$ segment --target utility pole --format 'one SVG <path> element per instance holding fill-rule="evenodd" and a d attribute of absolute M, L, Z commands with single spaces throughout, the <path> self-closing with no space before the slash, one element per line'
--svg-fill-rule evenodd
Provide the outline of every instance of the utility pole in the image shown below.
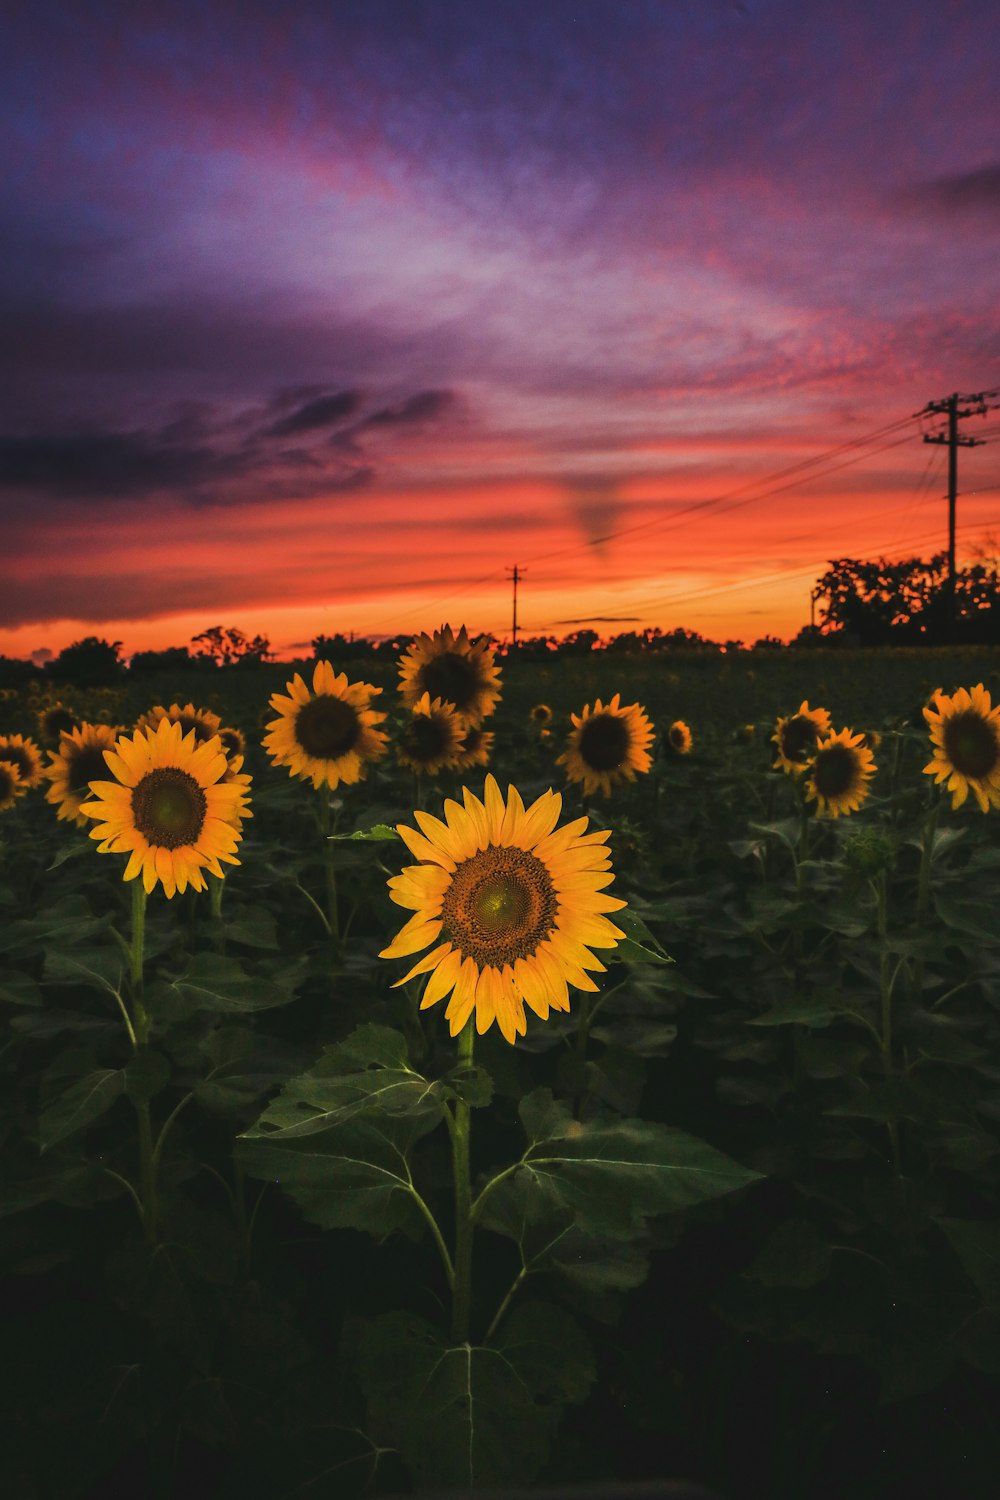
<path fill-rule="evenodd" d="M 517 621 L 517 586 L 519 581 L 523 576 L 523 570 L 520 571 L 516 563 L 512 568 L 506 568 L 508 575 L 512 577 L 513 585 L 512 641 L 512 649 L 516 651 L 518 626 Z"/>
<path fill-rule="evenodd" d="M 815 629 L 815 606 L 818 598 L 822 595 L 823 591 L 818 585 L 810 591 L 810 629 Z"/>
<path fill-rule="evenodd" d="M 942 415 L 947 417 L 947 431 L 931 435 L 923 434 L 924 443 L 947 445 L 949 450 L 948 485 L 948 573 L 946 591 L 948 624 L 953 639 L 957 621 L 955 536 L 956 524 L 957 474 L 957 447 L 969 447 L 981 445 L 984 440 L 960 434 L 958 427 L 959 420 L 974 415 L 983 415 L 997 404 L 986 399 L 998 395 L 997 391 L 984 391 L 963 396 L 956 392 L 947 398 L 929 402 L 918 416 Z"/>

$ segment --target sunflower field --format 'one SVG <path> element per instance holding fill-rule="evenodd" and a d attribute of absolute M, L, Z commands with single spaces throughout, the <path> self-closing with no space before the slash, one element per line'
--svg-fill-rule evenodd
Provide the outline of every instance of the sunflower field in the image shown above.
<path fill-rule="evenodd" d="M 0 693 L 0 1001 L 2 1005 L 0 1232 L 7 1397 L 0 1409 L 0 1487 L 18 1500 L 137 1496 L 294 1500 L 686 1477 L 731 1500 L 996 1494 L 1000 1352 L 1000 653 L 989 651 L 674 653 L 517 659 L 447 627 L 416 638 L 397 664 L 358 659 L 191 671 L 90 690 L 41 681 Z"/>

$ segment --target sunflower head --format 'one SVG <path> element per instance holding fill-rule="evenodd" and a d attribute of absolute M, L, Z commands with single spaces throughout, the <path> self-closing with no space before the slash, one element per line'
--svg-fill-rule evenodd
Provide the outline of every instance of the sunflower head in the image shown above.
<path fill-rule="evenodd" d="M 397 745 L 397 758 L 400 764 L 420 774 L 435 775 L 444 768 L 454 769 L 468 725 L 456 712 L 452 704 L 439 698 L 432 699 L 426 691 L 417 701 Z"/>
<path fill-rule="evenodd" d="M 495 737 L 494 732 L 471 726 L 466 729 L 452 764 L 452 768 L 459 771 L 467 770 L 477 766 L 488 766 Z"/>
<path fill-rule="evenodd" d="M 113 751 L 120 731 L 107 725 L 84 722 L 77 729 L 61 734 L 58 752 L 50 752 L 49 763 L 44 773 L 50 783 L 45 799 L 56 807 L 58 819 L 76 822 L 77 827 L 87 827 L 87 819 L 81 812 L 82 805 L 90 796 L 90 782 L 107 779 L 108 767 L 103 752 Z"/>
<path fill-rule="evenodd" d="M 223 745 L 224 751 L 228 757 L 242 756 L 245 751 L 245 738 L 241 730 L 235 727 L 225 726 L 219 729 L 218 733 Z"/>
<path fill-rule="evenodd" d="M 598 698 L 593 706 L 585 706 L 581 715 L 571 715 L 572 729 L 568 738 L 566 751 L 555 762 L 564 765 L 568 781 L 581 782 L 586 795 L 599 791 L 609 797 L 613 785 L 623 780 L 634 780 L 637 772 L 647 772 L 652 761 L 648 749 L 654 734 L 653 726 L 638 703 L 624 707 L 620 706 L 620 695 L 616 694 L 606 706 Z"/>
<path fill-rule="evenodd" d="M 808 701 L 803 701 L 798 711 L 793 715 L 778 718 L 771 738 L 776 748 L 774 766 L 789 774 L 798 775 L 802 773 L 811 759 L 821 738 L 830 731 L 830 716 L 828 711 L 821 707 L 810 709 Z"/>
<path fill-rule="evenodd" d="M 874 756 L 863 743 L 863 736 L 844 729 L 820 740 L 808 765 L 805 786 L 806 799 L 817 802 L 817 815 L 835 817 L 858 810 L 870 792 L 869 781 L 875 770 Z"/>
<path fill-rule="evenodd" d="M 544 729 L 551 723 L 553 716 L 553 712 L 550 706 L 544 703 L 538 703 L 530 711 L 530 718 L 533 724 L 539 729 Z"/>
<path fill-rule="evenodd" d="M 218 736 L 197 745 L 193 731 L 183 735 L 180 724 L 163 718 L 156 727 L 118 738 L 114 750 L 103 752 L 107 769 L 116 780 L 96 780 L 91 783 L 92 800 L 82 803 L 81 812 L 96 823 L 89 836 L 99 841 L 99 853 L 129 853 L 123 879 L 129 880 L 141 874 L 147 894 L 160 882 L 168 898 L 190 886 L 205 890 L 204 869 L 220 878 L 225 874 L 219 862 L 240 863 L 234 852 L 240 837 L 240 808 L 243 798 L 239 786 L 221 781 L 228 764 Z"/>
<path fill-rule="evenodd" d="M 32 739 L 18 734 L 0 735 L 0 758 L 17 766 L 19 773 L 19 792 L 24 792 L 39 785 L 42 781 L 43 771 L 42 757 L 38 747 Z"/>
<path fill-rule="evenodd" d="M 690 753 L 693 741 L 692 732 L 685 721 L 675 721 L 670 726 L 667 732 L 667 741 L 672 751 L 677 755 L 686 755 Z"/>
<path fill-rule="evenodd" d="M 314 667 L 311 692 L 298 672 L 286 686 L 288 695 L 274 694 L 269 702 L 279 717 L 268 724 L 263 743 L 275 765 L 288 767 L 289 775 L 311 780 L 317 790 L 323 785 L 334 791 L 341 784 L 352 785 L 364 778 L 369 764 L 383 756 L 387 747 L 387 735 L 377 727 L 387 716 L 369 706 L 381 689 L 366 683 L 350 683 L 345 672 L 337 675 L 328 661 L 322 659 Z"/>
<path fill-rule="evenodd" d="M 464 625 L 456 637 L 450 627 L 446 625 L 431 635 L 424 633 L 417 635 L 399 662 L 400 694 L 405 705 L 412 709 L 425 693 L 433 700 L 438 699 L 451 705 L 468 724 L 476 726 L 493 711 L 501 695 L 499 690 L 500 672 L 495 660 L 495 651 L 483 636 L 471 643 Z"/>
<path fill-rule="evenodd" d="M 193 731 L 196 743 L 205 743 L 220 732 L 221 720 L 212 710 L 205 708 L 196 708 L 191 702 L 182 707 L 175 703 L 168 708 L 158 705 L 139 717 L 136 722 L 136 729 L 156 729 L 161 721 L 179 724 L 184 735 Z"/>
<path fill-rule="evenodd" d="M 20 790 L 20 773 L 18 765 L 12 761 L 0 759 L 0 811 L 6 811 L 14 806 Z"/>
<path fill-rule="evenodd" d="M 37 717 L 40 737 L 46 745 L 59 744 L 60 735 L 80 727 L 83 722 L 75 712 L 60 702 L 54 702 L 46 705 L 38 711 Z"/>
<path fill-rule="evenodd" d="M 981 683 L 970 689 L 961 688 L 951 696 L 939 690 L 934 694 L 931 704 L 923 710 L 933 746 L 933 759 L 924 768 L 925 774 L 933 775 L 937 784 L 947 781 L 947 788 L 952 794 L 952 807 L 957 808 L 965 802 L 971 789 L 982 812 L 1000 806 L 1000 705 L 992 707 L 990 694 Z"/>
<path fill-rule="evenodd" d="M 603 892 L 612 880 L 606 832 L 588 833 L 585 816 L 557 830 L 562 798 L 548 790 L 527 809 L 514 786 L 504 799 L 493 776 L 487 776 L 482 800 L 463 787 L 462 801 L 445 800 L 443 821 L 419 811 L 414 816 L 420 831 L 400 824 L 397 831 L 418 863 L 388 880 L 392 900 L 414 913 L 380 957 L 402 958 L 430 949 L 396 984 L 401 986 L 420 973 L 429 975 L 420 1008 L 426 1008 L 450 995 L 445 1014 L 454 1037 L 473 1017 L 480 1034 L 496 1022 L 508 1043 L 526 1031 L 525 1005 L 544 1021 L 551 1010 L 569 1010 L 569 984 L 592 992 L 598 988 L 587 971 L 605 970 L 590 949 L 615 947 L 625 935 L 606 916 L 626 903 Z"/>

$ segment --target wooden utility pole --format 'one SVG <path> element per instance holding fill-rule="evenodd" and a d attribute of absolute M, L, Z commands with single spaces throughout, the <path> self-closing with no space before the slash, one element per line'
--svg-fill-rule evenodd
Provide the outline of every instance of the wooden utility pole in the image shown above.
<path fill-rule="evenodd" d="M 957 474 L 957 451 L 960 446 L 969 447 L 981 445 L 984 440 L 959 434 L 958 420 L 974 415 L 984 415 L 995 403 L 988 403 L 987 398 L 997 396 L 996 390 L 964 395 L 956 393 L 942 400 L 929 402 L 918 416 L 941 415 L 948 417 L 946 431 L 935 434 L 924 434 L 923 441 L 930 444 L 947 445 L 949 449 L 948 488 L 948 574 L 946 588 L 948 623 L 953 637 L 957 621 L 955 536 L 956 524 Z"/>
<path fill-rule="evenodd" d="M 508 575 L 512 577 L 513 585 L 512 639 L 512 649 L 516 651 L 518 626 L 517 621 L 517 587 L 519 579 L 523 577 L 523 570 L 519 572 L 518 564 L 506 570 Z"/>

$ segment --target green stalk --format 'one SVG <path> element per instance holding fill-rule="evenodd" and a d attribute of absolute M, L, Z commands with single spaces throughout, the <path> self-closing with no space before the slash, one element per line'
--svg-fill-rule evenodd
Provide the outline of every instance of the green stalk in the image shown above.
<path fill-rule="evenodd" d="M 323 848 L 326 900 L 326 914 L 331 938 L 335 943 L 339 943 L 339 925 L 338 904 L 333 844 L 330 839 L 331 828 L 330 811 L 330 795 L 328 787 L 324 785 L 319 790 L 319 818 Z"/>
<path fill-rule="evenodd" d="M 890 954 L 888 948 L 888 908 L 886 871 L 882 870 L 873 884 L 876 898 L 877 920 L 880 949 L 879 967 L 881 1012 L 881 1051 L 884 1077 L 887 1085 L 891 1088 L 894 1079 L 892 1012 L 893 977 L 890 973 Z M 897 1178 L 902 1175 L 898 1118 L 894 1109 L 887 1123 L 893 1163 Z"/>
<path fill-rule="evenodd" d="M 471 1211 L 470 1144 L 470 1106 L 464 1099 L 456 1098 L 454 1102 L 453 1128 L 451 1132 L 455 1197 L 455 1229 L 454 1274 L 452 1308 L 452 1336 L 458 1344 L 468 1342 L 471 1302 L 471 1275 L 473 1227 Z M 458 1062 L 460 1067 L 472 1068 L 475 1019 L 471 1015 L 459 1037 Z"/>
<path fill-rule="evenodd" d="M 143 1048 L 149 1043 L 150 1019 L 144 1004 L 144 953 L 147 894 L 140 876 L 132 881 L 130 968 L 132 1006 L 135 1020 L 136 1049 Z M 157 1163 L 154 1150 L 149 1100 L 133 1100 L 138 1125 L 139 1167 L 139 1197 L 141 1201 L 143 1224 L 146 1240 L 151 1245 L 156 1244 L 158 1211 L 156 1187 Z"/>
<path fill-rule="evenodd" d="M 917 904 L 917 926 L 922 926 L 928 914 L 930 897 L 930 883 L 934 841 L 941 807 L 941 797 L 936 797 L 924 826 L 918 883 Z"/>
<path fill-rule="evenodd" d="M 210 910 L 213 923 L 213 936 L 215 945 L 220 953 L 224 955 L 226 948 L 226 941 L 222 918 L 222 903 L 224 884 L 224 879 L 208 874 L 208 886 L 210 902 Z"/>

